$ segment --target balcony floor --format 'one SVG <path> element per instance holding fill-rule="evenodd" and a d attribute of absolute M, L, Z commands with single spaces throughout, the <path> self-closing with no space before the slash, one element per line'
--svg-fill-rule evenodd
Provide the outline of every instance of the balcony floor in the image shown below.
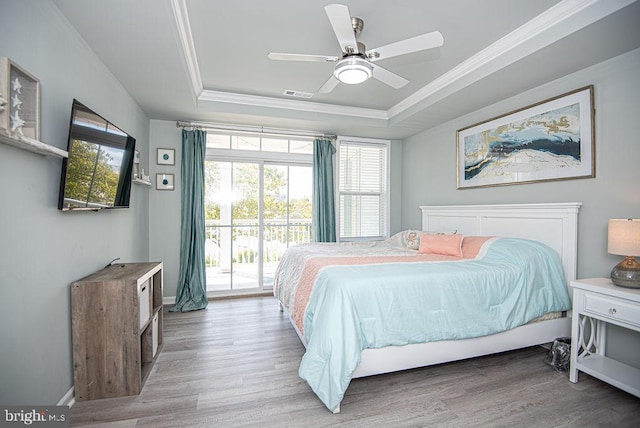
<path fill-rule="evenodd" d="M 207 267 L 206 271 L 207 291 L 218 292 L 228 292 L 241 290 L 244 291 L 253 289 L 257 291 L 263 291 L 259 288 L 258 279 L 258 263 L 243 263 L 241 264 L 234 264 L 233 272 L 223 272 L 220 268 L 214 267 Z M 274 274 L 278 263 L 264 263 L 263 288 L 268 290 L 272 288 Z"/>

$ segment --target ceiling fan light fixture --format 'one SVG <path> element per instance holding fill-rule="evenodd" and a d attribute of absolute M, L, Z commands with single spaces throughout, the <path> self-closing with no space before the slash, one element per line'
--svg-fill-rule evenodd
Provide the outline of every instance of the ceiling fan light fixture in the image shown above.
<path fill-rule="evenodd" d="M 369 62 L 357 56 L 345 57 L 337 63 L 334 70 L 335 77 L 340 81 L 347 84 L 358 84 L 364 82 L 372 76 L 373 68 Z"/>

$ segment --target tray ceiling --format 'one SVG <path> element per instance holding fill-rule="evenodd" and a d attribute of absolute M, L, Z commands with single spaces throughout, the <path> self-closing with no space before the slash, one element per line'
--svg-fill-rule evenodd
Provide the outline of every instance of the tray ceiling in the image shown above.
<path fill-rule="evenodd" d="M 300 3 L 284 0 L 261 1 L 153 0 L 91 2 L 72 0 L 53 0 L 57 7 L 151 119 L 200 121 L 307 130 L 330 133 L 400 139 L 554 79 L 631 50 L 640 47 L 640 8 L 635 0 L 462 0 L 449 2 L 430 0 L 407 0 L 400 2 L 342 1 L 354 16 L 364 19 L 364 28 L 358 39 L 370 49 L 438 29 L 445 39 L 441 48 L 390 58 L 378 64 L 410 81 L 405 87 L 395 90 L 372 78 L 359 85 L 340 84 L 329 94 L 316 93 L 333 71 L 332 63 L 270 61 L 267 57 L 269 51 L 340 56 L 340 48 L 324 9 L 328 1 L 308 0 Z M 286 90 L 313 94 L 310 99 L 283 95 Z"/>

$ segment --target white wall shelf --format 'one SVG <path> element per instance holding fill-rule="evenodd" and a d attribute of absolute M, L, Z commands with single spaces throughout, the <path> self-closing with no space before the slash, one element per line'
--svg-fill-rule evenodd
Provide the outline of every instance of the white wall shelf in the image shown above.
<path fill-rule="evenodd" d="M 151 186 L 151 182 L 148 180 L 143 179 L 139 178 L 133 178 L 132 181 L 132 183 L 140 185 Z"/>
<path fill-rule="evenodd" d="M 22 135 L 10 133 L 5 130 L 0 129 L 0 142 L 10 145 L 42 155 L 64 158 L 68 158 L 68 152 L 34 139 Z"/>

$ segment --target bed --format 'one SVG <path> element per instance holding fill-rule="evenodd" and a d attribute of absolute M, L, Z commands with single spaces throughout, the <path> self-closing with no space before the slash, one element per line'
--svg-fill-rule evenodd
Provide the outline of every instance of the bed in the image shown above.
<path fill-rule="evenodd" d="M 422 243 L 460 239 L 461 254 L 440 253 L 439 244 L 434 254 L 406 244 L 407 231 L 379 243 L 307 244 L 290 248 L 284 255 L 275 275 L 274 292 L 306 349 L 298 372 L 329 410 L 336 414 L 351 379 L 453 361 L 546 343 L 570 334 L 570 319 L 566 316 L 571 307 L 567 286 L 576 276 L 577 252 L 577 220 L 580 203 L 422 206 L 422 231 L 416 231 L 423 239 Z"/>

